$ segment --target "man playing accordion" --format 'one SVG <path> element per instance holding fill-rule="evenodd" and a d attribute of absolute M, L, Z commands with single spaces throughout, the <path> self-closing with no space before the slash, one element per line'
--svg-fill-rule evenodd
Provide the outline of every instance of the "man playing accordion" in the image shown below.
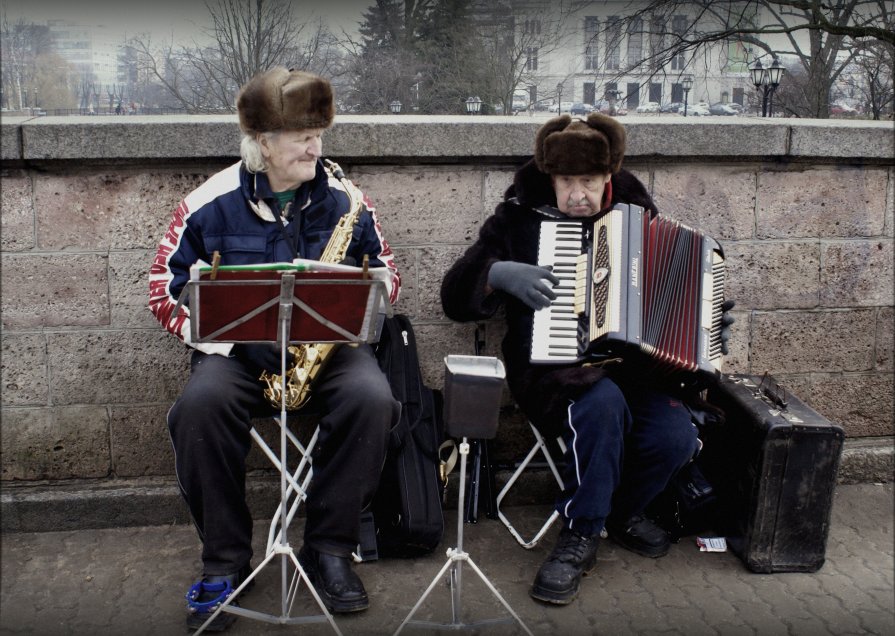
<path fill-rule="evenodd" d="M 319 261 L 352 201 L 343 182 L 328 171 L 322 160 L 322 133 L 333 124 L 334 110 L 332 90 L 328 80 L 310 73 L 278 67 L 257 75 L 241 89 L 237 101 L 242 140 L 241 161 L 211 177 L 183 200 L 160 244 L 150 274 L 150 309 L 166 328 L 193 348 L 190 379 L 168 415 L 168 425 L 175 452 L 178 482 L 202 541 L 203 574 L 189 592 L 188 626 L 196 629 L 251 572 L 252 520 L 245 498 L 246 457 L 251 445 L 252 418 L 278 413 L 265 396 L 261 375 L 281 370 L 281 351 L 275 343 L 191 343 L 188 305 L 173 314 L 194 262 L 211 263 L 218 252 L 221 266 L 289 262 L 298 257 Z M 319 439 L 314 450 L 314 474 L 307 493 L 304 543 L 297 557 L 330 611 L 345 613 L 367 609 L 369 603 L 364 586 L 351 567 L 351 555 L 360 538 L 360 514 L 375 493 L 387 451 L 389 430 L 396 424 L 401 411 L 369 345 L 336 347 L 314 383 L 311 402 L 321 414 Z M 365 197 L 341 259 L 359 264 L 368 255 L 370 266 L 386 268 L 390 303 L 397 300 L 400 282 L 391 249 L 384 239 L 374 210 Z M 230 626 L 236 616 L 222 611 L 206 629 L 220 631 Z"/>
<path fill-rule="evenodd" d="M 545 263 L 538 263 L 539 230 L 543 221 L 560 218 L 590 221 L 620 202 L 644 207 L 644 214 L 657 215 L 657 208 L 641 181 L 621 168 L 626 142 L 624 127 L 613 118 L 595 112 L 582 121 L 565 115 L 548 120 L 537 132 L 534 157 L 519 169 L 495 213 L 485 221 L 478 239 L 445 275 L 440 293 L 446 316 L 462 322 L 488 319 L 504 304 L 507 329 L 502 348 L 510 391 L 529 419 L 548 439 L 562 435 L 567 448 L 562 491 L 555 505 L 563 524 L 555 548 L 541 566 L 529 594 L 541 602 L 569 604 L 578 594 L 581 576 L 595 569 L 597 547 L 602 531 L 621 546 L 645 557 L 662 557 L 671 545 L 667 533 L 644 514 L 649 503 L 668 486 L 670 479 L 696 455 L 699 444 L 691 412 L 698 392 L 695 386 L 646 373 L 634 364 L 601 365 L 588 362 L 539 363 L 531 362 L 533 313 L 550 305 L 559 280 Z M 726 353 L 732 303 L 724 304 L 722 351 Z"/>

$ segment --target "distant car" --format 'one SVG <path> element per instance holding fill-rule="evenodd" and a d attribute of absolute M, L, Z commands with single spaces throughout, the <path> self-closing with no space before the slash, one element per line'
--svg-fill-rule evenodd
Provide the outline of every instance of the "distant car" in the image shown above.
<path fill-rule="evenodd" d="M 853 115 L 857 114 L 857 110 L 854 108 L 846 104 L 832 104 L 830 108 L 830 113 L 833 115 Z"/>
<path fill-rule="evenodd" d="M 695 104 L 691 106 L 687 106 L 686 111 L 682 108 L 679 112 L 681 114 L 685 114 L 689 116 L 711 116 L 711 111 L 707 106 L 703 104 Z"/>
<path fill-rule="evenodd" d="M 640 105 L 636 109 L 636 113 L 642 113 L 646 114 L 651 113 L 659 113 L 661 109 L 660 103 L 651 101 Z"/>
<path fill-rule="evenodd" d="M 728 104 L 719 102 L 718 103 L 712 104 L 709 109 L 710 113 L 714 115 L 719 115 L 730 116 L 737 115 L 737 111 Z"/>
<path fill-rule="evenodd" d="M 734 109 L 737 113 L 738 114 L 742 114 L 744 109 L 742 105 L 734 102 L 733 102 L 727 104 L 730 108 Z"/>
<path fill-rule="evenodd" d="M 556 113 L 561 105 L 561 111 L 564 113 L 569 113 L 573 104 L 572 102 L 563 101 L 559 106 L 555 103 L 550 105 L 548 109 L 549 112 Z"/>
<path fill-rule="evenodd" d="M 673 102 L 660 107 L 660 113 L 677 113 L 683 107 L 683 103 L 679 102 Z"/>
<path fill-rule="evenodd" d="M 569 111 L 573 115 L 586 115 L 594 111 L 594 109 L 592 105 L 584 103 L 573 103 Z"/>

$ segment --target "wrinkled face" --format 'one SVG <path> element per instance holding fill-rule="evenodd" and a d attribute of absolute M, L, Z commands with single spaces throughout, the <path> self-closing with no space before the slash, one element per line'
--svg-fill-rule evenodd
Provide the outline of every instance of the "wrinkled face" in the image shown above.
<path fill-rule="evenodd" d="M 558 209 L 565 214 L 571 217 L 585 217 L 593 215 L 600 211 L 605 187 L 611 175 L 607 174 L 573 175 L 552 175 L 552 182 L 556 196 Z"/>
<path fill-rule="evenodd" d="M 259 135 L 258 139 L 262 153 L 268 165 L 267 175 L 273 191 L 279 192 L 296 188 L 303 183 L 311 180 L 315 176 L 317 159 L 322 155 L 322 137 L 323 129 L 306 129 L 297 131 L 281 131 Z"/>

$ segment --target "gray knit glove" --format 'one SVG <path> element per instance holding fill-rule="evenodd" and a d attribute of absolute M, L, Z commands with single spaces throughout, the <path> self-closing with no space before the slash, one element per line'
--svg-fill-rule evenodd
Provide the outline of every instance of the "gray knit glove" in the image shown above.
<path fill-rule="evenodd" d="M 538 310 L 548 306 L 557 297 L 551 288 L 561 282 L 548 269 L 533 265 L 512 261 L 497 261 L 491 267 L 488 274 L 488 283 L 492 288 L 504 291 L 516 297 L 534 310 Z"/>

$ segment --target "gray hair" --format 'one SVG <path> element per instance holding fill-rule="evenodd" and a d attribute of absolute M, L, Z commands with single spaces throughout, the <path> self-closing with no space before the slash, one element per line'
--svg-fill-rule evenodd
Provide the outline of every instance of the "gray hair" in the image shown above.
<path fill-rule="evenodd" d="M 252 134 L 244 134 L 240 144 L 240 154 L 245 164 L 247 170 L 252 173 L 266 172 L 269 167 L 262 153 L 260 144 L 258 140 L 258 135 Z M 259 134 L 271 138 L 277 133 L 273 132 L 266 132 Z"/>

